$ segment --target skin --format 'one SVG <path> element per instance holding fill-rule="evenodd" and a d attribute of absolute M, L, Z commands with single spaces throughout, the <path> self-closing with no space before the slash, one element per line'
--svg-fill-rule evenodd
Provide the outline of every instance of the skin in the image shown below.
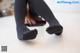
<path fill-rule="evenodd" d="M 36 23 L 36 22 L 31 15 L 27 16 L 25 18 L 25 24 L 28 23 L 26 24 L 35 25 Z"/>

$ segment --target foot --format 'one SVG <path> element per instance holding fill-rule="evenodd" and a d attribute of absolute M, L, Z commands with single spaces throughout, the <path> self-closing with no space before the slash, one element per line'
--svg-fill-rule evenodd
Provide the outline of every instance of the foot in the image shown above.
<path fill-rule="evenodd" d="M 57 36 L 62 34 L 63 28 L 60 24 L 59 26 L 51 26 L 46 29 L 46 30 L 49 34 L 53 34 L 53 33 L 57 35 Z"/>
<path fill-rule="evenodd" d="M 26 30 L 23 34 L 19 33 L 18 34 L 18 39 L 21 40 L 31 40 L 36 38 L 37 34 L 38 33 L 36 29 L 35 30 L 27 31 Z"/>

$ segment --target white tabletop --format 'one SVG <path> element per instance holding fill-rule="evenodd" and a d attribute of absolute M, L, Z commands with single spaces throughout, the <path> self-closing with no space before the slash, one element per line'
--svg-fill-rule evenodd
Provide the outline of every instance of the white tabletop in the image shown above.
<path fill-rule="evenodd" d="M 45 31 L 48 26 L 48 24 L 44 25 L 46 26 L 40 27 L 34 27 L 37 28 L 39 32 L 36 38 L 36 39 L 24 42 L 18 40 L 17 37 L 16 30 L 16 26 L 14 16 L 10 16 L 2 18 L 0 18 L 0 46 L 5 46 L 5 44 L 8 48 L 8 49 L 7 53 L 80 53 L 80 14 L 76 12 L 77 13 L 61 13 L 55 12 L 55 15 L 61 24 L 62 24 L 64 28 L 63 32 L 62 37 L 58 37 L 55 35 L 54 34 L 52 35 L 47 34 L 46 31 Z M 30 29 L 32 29 L 31 27 Z"/>

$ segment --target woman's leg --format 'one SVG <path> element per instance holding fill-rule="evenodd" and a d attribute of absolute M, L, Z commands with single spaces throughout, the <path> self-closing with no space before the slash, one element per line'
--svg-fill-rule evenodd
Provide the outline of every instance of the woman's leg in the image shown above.
<path fill-rule="evenodd" d="M 37 26 L 42 26 L 46 24 L 46 21 L 39 17 L 39 16 L 29 5 L 28 3 L 27 12 L 28 10 L 28 15 L 26 19 L 25 20 L 25 25 L 30 26 L 28 27 Z M 29 18 L 32 19 L 31 24 L 27 22 L 31 21 L 29 20 L 28 20 Z"/>
<path fill-rule="evenodd" d="M 51 34 L 56 33 L 54 34 L 60 35 L 62 32 L 63 28 L 57 20 L 53 14 L 50 9 L 46 4 L 44 1 L 45 0 L 28 0 L 29 2 L 29 4 L 34 11 L 39 15 L 43 17 L 49 24 L 50 25 L 47 29 L 46 31 Z"/>
<path fill-rule="evenodd" d="M 26 8 L 27 4 L 27 0 L 15 0 L 15 8 L 14 6 L 15 10 L 15 18 L 17 31 L 18 39 L 22 40 L 26 40 L 33 39 L 35 38 L 37 34 L 37 30 L 30 30 L 27 28 L 26 27 L 24 23 L 24 20 L 27 13 L 26 14 L 27 10 Z"/>

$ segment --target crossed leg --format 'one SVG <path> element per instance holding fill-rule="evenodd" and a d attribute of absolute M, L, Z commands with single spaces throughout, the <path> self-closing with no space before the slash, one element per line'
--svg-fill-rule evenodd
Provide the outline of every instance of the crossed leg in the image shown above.
<path fill-rule="evenodd" d="M 43 17 L 49 24 L 49 27 L 45 30 L 50 34 L 56 33 L 54 34 L 59 35 L 62 33 L 63 29 L 63 28 L 55 17 L 54 14 L 53 14 L 48 6 L 44 1 L 45 0 L 28 0 L 29 4 L 31 8 L 32 9 L 39 15 Z"/>
<path fill-rule="evenodd" d="M 25 40 L 34 39 L 35 38 L 37 34 L 37 30 L 36 29 L 32 30 L 30 30 L 26 27 L 24 23 L 25 17 L 27 13 L 26 9 L 27 1 L 28 0 L 15 0 L 15 8 L 14 6 L 15 12 L 15 16 L 16 26 L 18 38 L 20 40 Z"/>

